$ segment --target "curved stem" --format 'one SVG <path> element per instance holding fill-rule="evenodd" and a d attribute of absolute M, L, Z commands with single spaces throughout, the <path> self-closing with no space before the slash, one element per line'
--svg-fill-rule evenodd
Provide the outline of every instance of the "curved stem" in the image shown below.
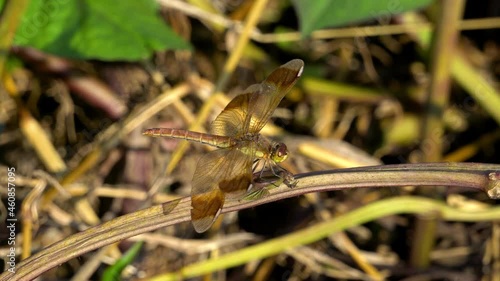
<path fill-rule="evenodd" d="M 326 191 L 364 187 L 380 187 L 416 185 L 420 186 L 439 185 L 472 188 L 486 192 L 491 198 L 496 199 L 500 198 L 500 165 L 472 163 L 427 163 L 425 164 L 410 164 L 377 166 L 316 172 L 297 175 L 298 185 L 293 188 L 289 188 L 285 185 L 269 190 L 269 196 L 252 201 L 238 200 L 229 200 L 223 209 L 222 213 L 235 211 L 311 192 Z M 19 263 L 15 274 L 7 272 L 0 275 L 0 280 L 21 280 L 34 279 L 42 273 L 71 259 L 98 248 L 136 235 L 190 220 L 190 213 L 191 205 L 189 196 L 164 203 L 117 218 L 73 235 L 42 250 L 34 255 Z M 414 212 L 415 206 L 408 205 L 408 209 L 400 211 L 406 213 Z"/>

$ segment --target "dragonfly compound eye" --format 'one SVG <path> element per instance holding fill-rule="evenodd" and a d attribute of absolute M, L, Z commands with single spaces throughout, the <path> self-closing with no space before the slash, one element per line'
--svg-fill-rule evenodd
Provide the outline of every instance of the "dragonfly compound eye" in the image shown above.
<path fill-rule="evenodd" d="M 288 155 L 288 151 L 287 146 L 283 143 L 276 143 L 273 147 L 272 149 L 271 158 L 273 161 L 278 163 L 282 162 L 287 159 Z"/>

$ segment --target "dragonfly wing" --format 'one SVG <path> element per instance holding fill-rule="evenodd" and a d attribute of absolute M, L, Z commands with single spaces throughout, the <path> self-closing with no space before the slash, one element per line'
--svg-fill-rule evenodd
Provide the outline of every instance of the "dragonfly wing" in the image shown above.
<path fill-rule="evenodd" d="M 243 133 L 244 125 L 248 110 L 248 94 L 245 94 L 246 90 L 244 93 L 233 98 L 224 109 L 216 118 L 211 125 L 210 132 L 215 135 L 232 136 L 234 137 L 239 136 Z"/>
<path fill-rule="evenodd" d="M 209 229 L 219 215 L 224 203 L 225 198 L 223 193 L 218 189 L 216 188 L 208 192 L 197 194 L 191 196 L 192 203 L 191 216 L 193 226 L 196 232 L 200 233 L 204 232 Z"/>
<path fill-rule="evenodd" d="M 281 66 L 270 74 L 263 83 L 250 85 L 242 94 L 234 98 L 217 117 L 212 124 L 211 129 L 211 134 L 230 136 L 240 136 L 246 133 L 258 133 L 268 121 L 275 109 L 286 94 L 293 86 L 301 74 L 304 65 L 303 61 L 299 59 L 295 59 Z"/>
<path fill-rule="evenodd" d="M 248 112 L 249 117 L 246 118 L 245 131 L 252 133 L 258 133 L 264 126 L 268 122 L 274 111 L 288 91 L 292 88 L 302 73 L 304 64 L 302 60 L 298 59 L 294 59 L 276 69 L 260 84 L 251 86 L 248 88 L 253 88 L 252 94 L 248 99 Z"/>
<path fill-rule="evenodd" d="M 210 152 L 202 157 L 198 162 L 192 183 L 192 190 L 191 194 L 192 206 L 191 215 L 193 226 L 197 232 L 204 232 L 211 226 L 219 214 L 223 206 L 226 196 L 231 198 L 241 196 L 247 191 L 252 179 L 252 156 L 243 153 L 235 148 L 230 149 L 222 149 Z"/>

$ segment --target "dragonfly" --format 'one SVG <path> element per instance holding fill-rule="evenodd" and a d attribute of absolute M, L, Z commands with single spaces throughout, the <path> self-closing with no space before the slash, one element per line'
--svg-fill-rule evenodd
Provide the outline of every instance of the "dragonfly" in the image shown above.
<path fill-rule="evenodd" d="M 204 232 L 210 228 L 219 215 L 226 199 L 243 198 L 248 192 L 252 184 L 258 186 L 259 173 L 254 171 L 257 162 L 264 161 L 264 168 L 268 167 L 274 175 L 287 185 L 292 188 L 296 183 L 292 174 L 277 164 L 287 159 L 289 153 L 287 147 L 284 143 L 272 141 L 259 134 L 264 125 L 268 122 L 277 106 L 286 94 L 294 85 L 303 72 L 304 62 L 299 59 L 294 59 L 276 69 L 261 83 L 251 85 L 239 95 L 232 99 L 212 123 L 210 127 L 210 133 L 202 133 L 180 129 L 166 128 L 152 128 L 144 131 L 143 135 L 154 137 L 165 137 L 181 139 L 205 144 L 219 148 L 204 155 L 198 161 L 192 181 L 191 198 L 191 220 L 195 230 L 200 233 Z"/>

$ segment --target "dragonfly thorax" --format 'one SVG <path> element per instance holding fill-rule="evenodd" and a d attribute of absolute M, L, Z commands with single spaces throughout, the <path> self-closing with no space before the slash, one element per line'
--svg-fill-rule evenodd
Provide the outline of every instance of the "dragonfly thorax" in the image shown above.
<path fill-rule="evenodd" d="M 235 144 L 239 150 L 246 154 L 250 155 L 257 158 L 268 159 L 276 163 L 280 163 L 287 159 L 288 155 L 288 151 L 287 147 L 284 143 L 271 141 L 259 134 L 247 134 L 235 140 Z M 242 143 L 247 143 L 243 146 Z"/>

